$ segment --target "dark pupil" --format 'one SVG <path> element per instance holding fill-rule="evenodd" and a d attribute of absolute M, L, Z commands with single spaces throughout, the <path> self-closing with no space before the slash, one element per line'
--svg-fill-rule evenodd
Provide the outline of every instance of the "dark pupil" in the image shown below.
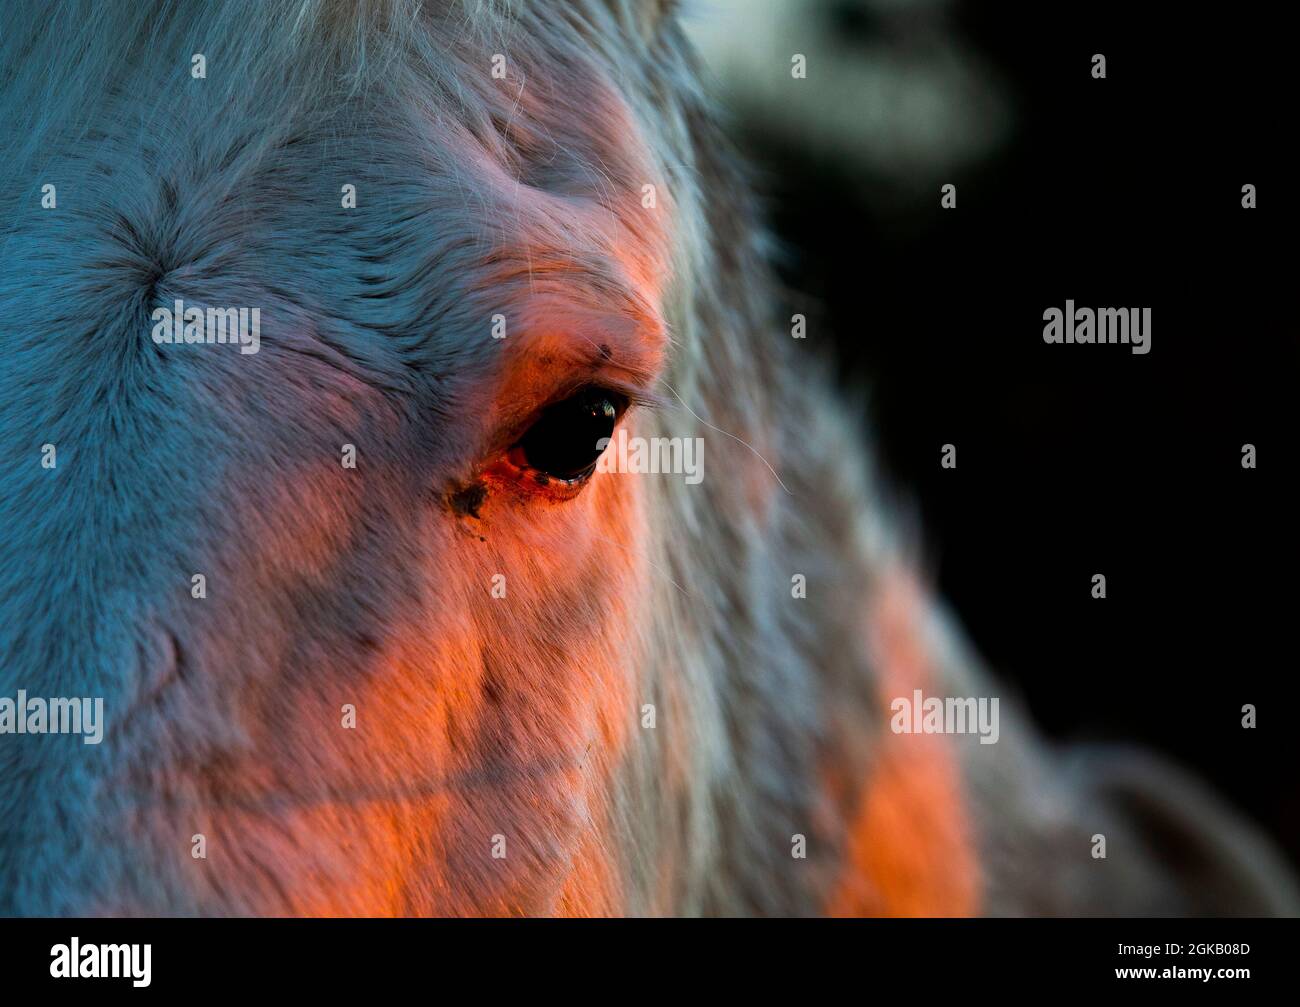
<path fill-rule="evenodd" d="M 562 479 L 573 479 L 585 474 L 593 468 L 602 451 L 598 442 L 611 436 L 617 417 L 617 410 L 608 393 L 589 389 L 546 409 L 519 443 L 527 463 L 537 470 Z"/>

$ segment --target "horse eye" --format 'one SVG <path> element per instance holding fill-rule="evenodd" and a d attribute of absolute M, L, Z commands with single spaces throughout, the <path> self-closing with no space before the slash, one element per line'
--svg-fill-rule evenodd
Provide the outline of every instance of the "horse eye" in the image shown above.
<path fill-rule="evenodd" d="M 611 437 L 616 421 L 627 402 L 615 393 L 593 387 L 584 389 L 571 397 L 545 409 L 510 453 L 517 463 L 559 480 L 576 481 L 591 475 L 603 450 L 602 440 Z"/>

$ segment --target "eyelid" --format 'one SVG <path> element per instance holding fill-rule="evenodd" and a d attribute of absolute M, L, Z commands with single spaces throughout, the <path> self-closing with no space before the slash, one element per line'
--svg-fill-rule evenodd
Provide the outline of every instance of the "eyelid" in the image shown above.
<path fill-rule="evenodd" d="M 587 385 L 582 386 L 570 394 L 575 394 L 588 387 L 613 393 L 621 397 L 627 404 L 622 413 L 634 406 L 646 409 L 657 410 L 666 408 L 669 404 L 668 398 L 657 391 L 639 385 L 611 379 L 607 377 L 598 377 Z"/>

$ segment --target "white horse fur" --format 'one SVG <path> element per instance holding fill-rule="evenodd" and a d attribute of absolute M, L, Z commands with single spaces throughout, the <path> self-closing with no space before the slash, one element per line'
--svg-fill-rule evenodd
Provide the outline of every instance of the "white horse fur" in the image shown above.
<path fill-rule="evenodd" d="M 758 216 L 669 4 L 634 0 L 474 3 L 385 0 L 138 2 L 6 7 L 0 45 L 4 268 L 0 286 L 0 694 L 103 697 L 107 731 L 98 746 L 60 735 L 0 735 L 0 911 L 23 914 L 941 914 L 1294 912 L 1294 888 L 1266 843 L 1187 778 L 1136 753 L 1053 751 L 981 667 L 923 583 L 850 413 L 778 309 Z M 634 403 L 621 422 L 631 434 L 704 439 L 704 480 L 599 472 L 576 495 L 517 479 L 498 459 L 541 406 L 592 383 L 623 390 Z M 890 731 L 890 701 L 918 689 L 938 697 L 1002 697 L 1000 739 Z M 150 312 L 175 303 L 260 309 L 260 350 L 153 342 Z"/>

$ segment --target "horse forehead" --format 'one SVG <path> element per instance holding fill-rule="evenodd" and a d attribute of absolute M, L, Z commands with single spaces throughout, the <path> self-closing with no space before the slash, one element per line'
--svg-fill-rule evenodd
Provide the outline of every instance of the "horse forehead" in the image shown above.
<path fill-rule="evenodd" d="M 372 183 L 371 199 L 387 202 L 385 210 L 335 214 L 328 226 L 352 252 L 344 261 L 371 260 L 380 249 L 384 262 L 371 264 L 385 274 L 385 296 L 411 319 L 424 318 L 454 300 L 453 316 L 472 315 L 474 325 L 487 324 L 498 312 L 514 326 L 560 308 L 606 316 L 617 329 L 628 321 L 645 340 L 663 342 L 662 304 L 671 273 L 674 202 L 662 183 L 651 140 L 622 96 L 603 83 L 590 94 L 594 115 L 583 118 L 566 108 L 515 109 L 511 123 L 496 121 L 489 135 L 460 119 L 431 115 L 415 132 L 392 140 L 382 164 L 361 166 L 360 176 Z M 313 195 L 303 201 L 304 227 L 295 228 L 300 241 L 318 249 L 323 202 Z M 463 350 L 463 324 L 423 326 L 432 349 Z M 474 342 L 487 357 L 510 354 L 522 345 L 507 338 Z M 305 151 L 301 170 L 312 170 L 312 151 Z M 367 194 L 356 194 L 359 208 Z"/>
<path fill-rule="evenodd" d="M 668 269 L 673 203 L 646 124 L 640 122 L 629 101 L 611 84 L 596 76 L 585 83 L 586 109 L 540 101 L 491 110 L 492 134 L 486 137 L 463 128 L 434 127 L 442 156 L 434 169 L 435 184 L 459 195 L 471 219 L 477 210 L 497 256 L 516 250 L 531 251 L 543 269 L 552 261 L 585 269 L 602 281 L 632 283 L 654 298 Z"/>

